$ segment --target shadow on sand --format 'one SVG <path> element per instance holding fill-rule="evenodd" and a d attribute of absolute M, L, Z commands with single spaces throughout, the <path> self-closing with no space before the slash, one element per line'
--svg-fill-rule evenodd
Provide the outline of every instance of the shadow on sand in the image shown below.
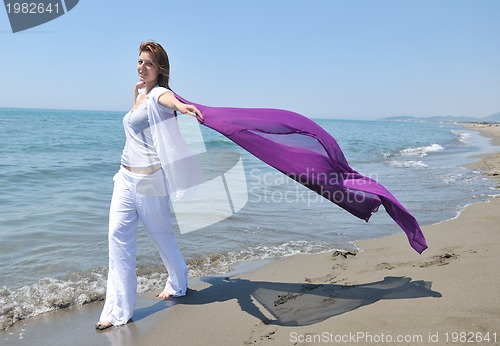
<path fill-rule="evenodd" d="M 408 277 L 386 277 L 381 281 L 355 285 L 287 283 L 254 281 L 243 279 L 232 279 L 220 277 L 209 277 L 202 280 L 212 285 L 207 288 L 196 290 L 190 290 L 186 296 L 169 300 L 163 300 L 148 307 L 136 310 L 132 319 L 137 321 L 174 305 L 199 305 L 236 299 L 241 309 L 267 324 L 271 324 L 283 326 L 302 326 L 320 322 L 333 316 L 339 315 L 386 299 L 403 299 L 429 297 L 441 297 L 441 293 L 431 290 L 431 282 L 425 281 L 413 281 Z M 252 296 L 274 316 L 275 320 L 269 320 L 254 303 Z"/>

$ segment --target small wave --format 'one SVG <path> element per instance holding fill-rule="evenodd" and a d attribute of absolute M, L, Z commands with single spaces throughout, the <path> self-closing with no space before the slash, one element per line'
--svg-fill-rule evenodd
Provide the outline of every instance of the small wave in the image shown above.
<path fill-rule="evenodd" d="M 423 157 L 428 155 L 429 153 L 436 152 L 444 150 L 444 148 L 440 145 L 435 143 L 427 146 L 413 147 L 412 147 L 400 150 L 396 155 L 397 156 L 412 157 Z"/>
<path fill-rule="evenodd" d="M 450 133 L 454 136 L 457 141 L 466 145 L 470 145 L 472 144 L 470 140 L 471 135 L 470 133 L 466 133 L 455 130 L 451 130 Z"/>
<path fill-rule="evenodd" d="M 421 169 L 426 168 L 429 166 L 419 160 L 418 161 L 412 160 L 405 161 L 391 160 L 392 161 L 388 161 L 389 165 L 400 168 L 414 168 Z"/>
<path fill-rule="evenodd" d="M 319 242 L 297 241 L 291 241 L 285 243 L 274 245 L 259 245 L 236 251 L 231 251 L 223 253 L 212 253 L 204 257 L 190 259 L 188 262 L 190 276 L 197 277 L 212 275 L 219 275 L 229 272 L 235 264 L 245 262 L 257 260 L 283 257 L 301 253 L 317 253 L 334 250 L 331 243 Z"/>
<path fill-rule="evenodd" d="M 445 176 L 442 178 L 443 182 L 447 184 L 447 185 L 454 184 L 463 176 L 460 174 L 456 174 L 458 175 L 453 175 Z"/>
<path fill-rule="evenodd" d="M 106 277 L 103 270 L 89 273 L 78 278 L 67 280 L 63 280 L 51 278 L 42 279 L 38 283 L 21 287 L 17 289 L 9 289 L 5 287 L 0 290 L 0 331 L 8 328 L 18 321 L 58 309 L 85 304 L 90 302 L 104 299 Z"/>
<path fill-rule="evenodd" d="M 478 172 L 476 172 L 472 171 L 473 175 L 468 175 L 460 173 L 447 175 L 442 176 L 442 180 L 446 185 L 457 184 L 466 185 L 475 182 L 479 179 L 481 179 L 481 177 Z"/>

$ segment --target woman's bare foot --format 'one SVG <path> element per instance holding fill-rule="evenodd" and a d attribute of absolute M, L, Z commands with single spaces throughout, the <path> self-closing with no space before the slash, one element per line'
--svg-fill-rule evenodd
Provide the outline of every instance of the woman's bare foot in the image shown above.
<path fill-rule="evenodd" d="M 157 295 L 158 298 L 164 299 L 168 299 L 173 297 L 173 295 L 167 292 L 164 291 Z"/>
<path fill-rule="evenodd" d="M 104 330 L 113 326 L 114 325 L 109 322 L 105 321 L 101 321 L 96 323 L 95 328 L 98 330 Z"/>

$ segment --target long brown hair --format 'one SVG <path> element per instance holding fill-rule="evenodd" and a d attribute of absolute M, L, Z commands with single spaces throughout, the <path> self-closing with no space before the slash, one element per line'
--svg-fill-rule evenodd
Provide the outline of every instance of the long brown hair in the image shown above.
<path fill-rule="evenodd" d="M 153 62 L 159 70 L 159 76 L 158 74 L 157 85 L 170 89 L 169 85 L 170 67 L 168 56 L 165 50 L 160 44 L 153 41 L 145 41 L 140 44 L 139 50 L 139 55 L 143 52 L 148 52 L 152 55 Z"/>

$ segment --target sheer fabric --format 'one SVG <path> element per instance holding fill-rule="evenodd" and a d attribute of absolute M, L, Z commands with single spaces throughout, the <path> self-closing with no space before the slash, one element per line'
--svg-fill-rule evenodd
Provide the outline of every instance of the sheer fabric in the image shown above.
<path fill-rule="evenodd" d="M 148 112 L 148 119 L 150 126 L 153 142 L 160 160 L 161 166 L 167 177 L 167 182 L 168 186 L 165 187 L 172 201 L 177 201 L 193 195 L 202 178 L 202 171 L 196 158 L 190 150 L 181 133 L 175 116 L 173 110 L 163 107 L 158 101 L 159 97 L 165 93 L 171 91 L 163 87 L 156 86 L 146 95 L 146 104 Z"/>

